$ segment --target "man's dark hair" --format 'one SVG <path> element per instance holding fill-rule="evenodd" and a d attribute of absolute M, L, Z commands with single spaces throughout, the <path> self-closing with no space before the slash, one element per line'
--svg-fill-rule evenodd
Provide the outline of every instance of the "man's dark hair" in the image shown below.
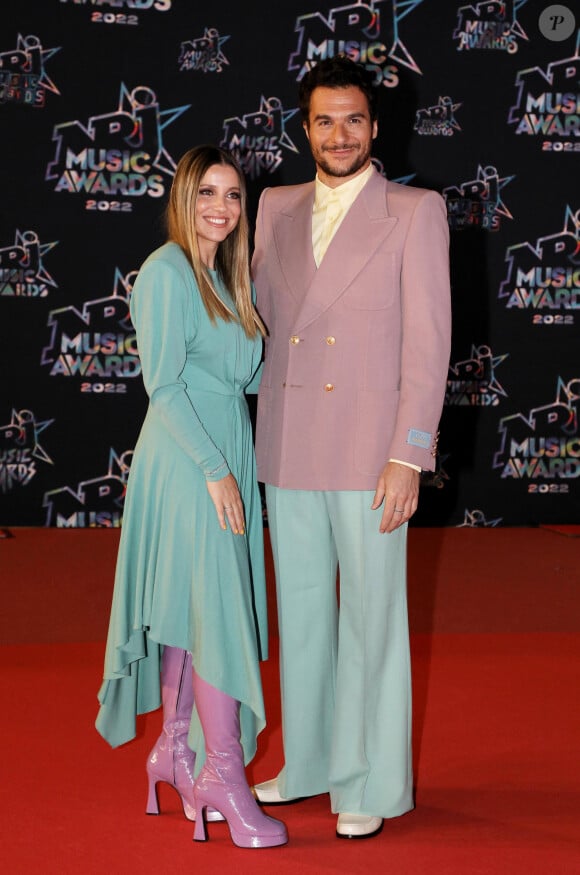
<path fill-rule="evenodd" d="M 308 123 L 311 93 L 318 87 L 341 88 L 352 86 L 358 87 L 366 97 L 371 121 L 376 121 L 378 113 L 379 90 L 374 83 L 374 75 L 363 66 L 352 61 L 344 55 L 336 55 L 336 56 L 320 61 L 300 80 L 298 93 L 299 105 L 303 121 Z"/>

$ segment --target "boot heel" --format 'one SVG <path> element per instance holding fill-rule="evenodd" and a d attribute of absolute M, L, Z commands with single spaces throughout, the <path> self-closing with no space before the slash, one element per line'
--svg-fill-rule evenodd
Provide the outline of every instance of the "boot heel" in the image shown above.
<path fill-rule="evenodd" d="M 206 808 L 205 806 L 199 806 L 196 802 L 197 814 L 195 825 L 193 840 L 203 842 L 207 841 L 207 834 L 205 822 Z"/>
<path fill-rule="evenodd" d="M 159 815 L 159 807 L 157 793 L 157 781 L 149 776 L 148 781 L 148 795 L 146 809 L 146 813 L 149 815 Z"/>

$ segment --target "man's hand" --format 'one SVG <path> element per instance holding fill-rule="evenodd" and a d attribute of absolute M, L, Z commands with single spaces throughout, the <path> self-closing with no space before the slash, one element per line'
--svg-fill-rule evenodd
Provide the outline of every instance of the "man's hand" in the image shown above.
<path fill-rule="evenodd" d="M 395 530 L 410 519 L 418 507 L 419 482 L 420 476 L 418 471 L 396 462 L 388 462 L 379 476 L 372 506 L 373 511 L 377 509 L 383 504 L 383 510 L 379 529 L 381 533 L 389 533 Z"/>

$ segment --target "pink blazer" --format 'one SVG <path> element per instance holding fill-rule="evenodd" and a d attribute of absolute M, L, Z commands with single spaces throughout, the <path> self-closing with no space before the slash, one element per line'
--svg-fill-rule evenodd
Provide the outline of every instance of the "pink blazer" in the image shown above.
<path fill-rule="evenodd" d="M 432 471 L 434 467 L 438 424 L 442 409 L 449 360 L 451 328 L 447 221 L 444 201 L 438 193 L 388 182 L 377 172 L 370 178 L 342 222 L 318 270 L 314 261 L 311 238 L 314 183 L 268 189 L 261 196 L 257 221 L 255 251 L 252 264 L 258 308 L 269 330 L 258 402 L 256 448 L 259 480 L 283 488 L 317 490 L 375 490 L 377 477 L 389 458 L 410 462 Z"/>

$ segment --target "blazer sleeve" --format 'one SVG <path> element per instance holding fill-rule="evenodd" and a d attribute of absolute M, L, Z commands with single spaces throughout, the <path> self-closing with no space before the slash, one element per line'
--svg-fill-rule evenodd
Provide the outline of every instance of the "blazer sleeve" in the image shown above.
<path fill-rule="evenodd" d="M 171 263 L 158 259 L 145 263 L 135 282 L 131 298 L 131 315 L 135 327 L 144 383 L 152 411 L 179 445 L 203 472 L 207 480 L 218 480 L 229 474 L 229 468 L 223 456 L 206 431 L 186 391 L 186 385 L 182 375 L 186 360 L 187 348 L 185 326 L 195 321 L 193 316 L 194 300 L 192 284 L 188 284 L 179 270 Z"/>
<path fill-rule="evenodd" d="M 418 201 L 412 215 L 404 247 L 401 276 L 401 301 L 402 341 L 400 394 L 394 433 L 387 457 L 416 464 L 425 470 L 434 470 L 437 442 L 437 429 L 443 406 L 450 354 L 451 334 L 450 282 L 449 275 L 449 232 L 445 202 L 436 191 L 424 191 Z"/>

